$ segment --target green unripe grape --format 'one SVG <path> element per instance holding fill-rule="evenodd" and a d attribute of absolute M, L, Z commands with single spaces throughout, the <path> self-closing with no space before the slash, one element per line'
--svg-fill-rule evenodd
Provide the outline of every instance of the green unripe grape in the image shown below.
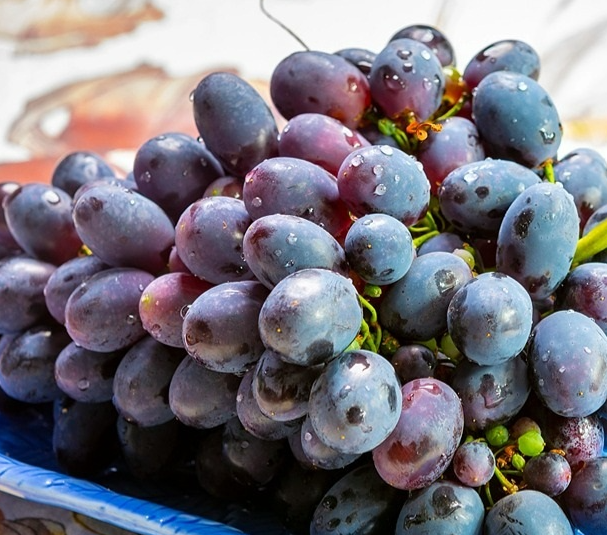
<path fill-rule="evenodd" d="M 522 471 L 524 468 L 526 463 L 524 457 L 517 453 L 515 453 L 512 457 L 512 458 L 511 462 L 513 467 L 517 470 Z"/>
<path fill-rule="evenodd" d="M 505 426 L 501 425 L 497 425 L 489 429 L 484 433 L 488 443 L 492 446 L 497 447 L 502 447 L 507 443 L 509 438 L 509 434 L 508 430 Z"/>
<path fill-rule="evenodd" d="M 534 430 L 529 430 L 518 438 L 518 446 L 519 450 L 522 454 L 530 457 L 534 457 L 540 454 L 544 449 L 545 443 L 540 433 Z"/>

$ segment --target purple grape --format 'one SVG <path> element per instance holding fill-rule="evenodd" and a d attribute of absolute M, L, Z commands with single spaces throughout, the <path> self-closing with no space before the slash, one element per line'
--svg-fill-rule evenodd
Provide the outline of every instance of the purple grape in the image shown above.
<path fill-rule="evenodd" d="M 280 156 L 299 158 L 320 166 L 333 175 L 336 175 L 343 160 L 352 151 L 362 147 L 370 145 L 369 141 L 356 130 L 352 130 L 336 119 L 327 115 L 319 113 L 302 113 L 291 118 L 285 125 L 279 135 L 278 150 Z"/>
<path fill-rule="evenodd" d="M 180 363 L 173 374 L 169 386 L 168 397 L 169 407 L 178 420 L 187 426 L 199 429 L 207 429 L 220 426 L 236 415 L 236 401 L 237 393 L 241 380 L 237 375 L 217 372 L 207 368 L 188 355 Z"/>
<path fill-rule="evenodd" d="M 220 196 L 201 198 L 190 205 L 181 215 L 175 228 L 175 244 L 178 256 L 191 273 L 213 284 L 225 282 L 251 279 L 253 276 L 242 257 L 242 243 L 244 234 L 251 223 L 251 219 L 242 200 L 229 197 Z"/>
<path fill-rule="evenodd" d="M 224 174 L 220 163 L 203 144 L 187 134 L 175 132 L 168 132 L 145 141 L 137 150 L 133 164 L 133 173 L 138 192 L 152 200 L 160 206 L 175 223 L 183 211 L 193 202 L 202 197 L 207 186 L 214 180 Z"/>
<path fill-rule="evenodd" d="M 571 519 L 574 526 L 586 535 L 603 535 L 607 529 L 607 519 L 605 512 L 607 505 L 607 457 L 600 457 L 586 462 L 572 477 L 571 483 L 563 494 L 561 502 L 565 511 Z"/>
<path fill-rule="evenodd" d="M 337 236 L 352 222 L 346 205 L 340 196 L 336 179 L 333 175 L 318 165 L 299 158 L 284 156 L 263 160 L 246 175 L 243 188 L 243 201 L 248 212 L 253 220 L 267 215 L 276 214 L 285 214 L 297 216 L 308 220 L 322 227 L 331 234 Z"/>
<path fill-rule="evenodd" d="M 452 464 L 454 472 L 458 480 L 463 484 L 470 487 L 479 487 L 490 481 L 494 474 L 496 463 L 495 457 L 488 443 L 483 441 L 471 441 L 462 443 L 457 449 L 453 458 Z"/>
<path fill-rule="evenodd" d="M 203 193 L 202 197 L 225 196 L 232 197 L 238 199 L 242 199 L 243 186 L 244 182 L 243 178 L 231 176 L 223 176 L 211 181 Z"/>
<path fill-rule="evenodd" d="M 445 89 L 445 78 L 441 64 L 436 54 L 425 44 L 411 38 L 404 37 L 391 40 L 377 55 L 369 74 L 369 83 L 373 101 L 388 118 L 407 120 L 410 116 L 419 122 L 426 121 L 437 111 L 441 104 Z"/>
<path fill-rule="evenodd" d="M 347 232 L 344 243 L 346 258 L 351 268 L 367 283 L 377 285 L 384 285 L 391 284 L 402 278 L 410 267 L 415 255 L 415 250 L 411 233 L 405 225 L 391 215 L 381 214 L 368 214 L 357 219 L 350 227 Z"/>
<path fill-rule="evenodd" d="M 336 51 L 335 54 L 344 58 L 357 67 L 363 74 L 368 75 L 377 54 L 365 48 L 355 47 L 348 47 Z"/>
<path fill-rule="evenodd" d="M 430 184 L 418 161 L 401 150 L 387 145 L 373 145 L 355 150 L 344 159 L 337 175 L 338 186 L 341 197 L 354 216 L 359 217 L 372 213 L 384 213 L 392 216 L 408 226 L 414 223 L 424 216 L 428 208 L 430 197 Z"/>
<path fill-rule="evenodd" d="M 533 490 L 523 490 L 513 494 L 509 494 L 498 500 L 486 515 L 484 523 L 484 535 L 499 535 L 507 533 L 518 533 L 528 535 L 544 535 L 548 533 L 552 535 L 573 535 L 573 530 L 567 517 L 557 502 L 552 498 L 541 492 Z"/>
<path fill-rule="evenodd" d="M 173 347 L 184 347 L 182 336 L 183 326 L 183 320 L 189 307 L 196 298 L 213 286 L 213 285 L 189 273 L 176 272 L 159 275 L 147 285 L 141 295 L 138 309 L 143 328 L 154 338 L 160 342 Z"/>
<path fill-rule="evenodd" d="M 311 423 L 320 440 L 331 448 L 342 453 L 360 454 L 370 451 L 381 444 L 394 429 L 399 420 L 402 401 L 400 383 L 390 362 L 379 354 L 366 350 L 352 350 L 343 353 L 329 362 L 314 382 L 309 397 L 308 415 Z"/>
<path fill-rule="evenodd" d="M 83 185 L 102 179 L 107 180 L 111 180 L 115 178 L 115 173 L 111 166 L 106 162 L 102 156 L 92 151 L 81 150 L 77 150 L 68 153 L 60 159 L 53 170 L 51 177 L 51 185 L 61 189 L 69 195 L 73 197 L 77 190 Z"/>
<path fill-rule="evenodd" d="M 554 312 L 540 320 L 533 330 L 528 350 L 528 359 L 532 386 L 540 399 L 550 410 L 562 416 L 573 417 L 587 416 L 597 411 L 607 401 L 607 335 L 591 318 L 573 310 Z"/>
<path fill-rule="evenodd" d="M 555 452 L 543 452 L 538 455 L 527 460 L 523 470 L 523 474 L 524 480 L 528 488 L 540 491 L 552 497 L 559 495 L 564 492 L 571 480 L 572 474 L 571 467 L 565 456 Z"/>
<path fill-rule="evenodd" d="M 184 318 L 182 331 L 184 346 L 189 355 L 208 368 L 217 372 L 242 374 L 256 363 L 264 351 L 264 346 L 257 326 L 261 308 L 268 294 L 267 288 L 258 281 L 236 281 L 219 284 L 207 290 L 193 301 Z"/>
<path fill-rule="evenodd" d="M 65 311 L 65 326 L 72 340 L 81 346 L 92 351 L 109 352 L 126 348 L 138 341 L 147 334 L 141 323 L 138 310 L 141 295 L 146 286 L 154 279 L 154 275 L 136 268 L 125 267 L 105 269 L 91 276 L 74 290 L 67 301 Z"/>
<path fill-rule="evenodd" d="M 469 487 L 447 480 L 439 480 L 414 493 L 404 501 L 397 521 L 395 535 L 425 535 L 431 533 L 435 535 L 480 535 L 485 514 L 484 505 L 477 491 Z"/>
<path fill-rule="evenodd" d="M 46 184 L 28 183 L 21 186 L 3 199 L 2 204 L 6 223 L 14 239 L 28 255 L 43 261 L 58 265 L 76 256 L 82 247 L 82 241 L 75 227 L 72 217 L 72 197 L 61 189 Z"/>
<path fill-rule="evenodd" d="M 317 268 L 307 268 L 288 275 L 273 288 L 263 304 L 259 317 L 259 330 L 264 346 L 280 354 L 285 362 L 306 366 L 319 364 L 329 361 L 344 351 L 356 337 L 363 319 L 362 310 L 356 289 L 351 280 L 333 271 Z"/>
<path fill-rule="evenodd" d="M 113 382 L 116 370 L 125 352 L 124 350 L 103 353 L 86 349 L 78 345 L 74 342 L 70 342 L 61 350 L 56 359 L 54 367 L 54 376 L 58 387 L 67 395 L 77 401 L 92 403 L 99 403 L 112 400 Z"/>
<path fill-rule="evenodd" d="M 354 65 L 340 55 L 311 50 L 293 52 L 280 61 L 273 70 L 270 81 L 270 90 L 272 102 L 283 117 L 288 120 L 302 113 L 320 113 L 338 120 L 349 128 L 354 129 L 361 123 L 364 114 L 372 103 L 368 78 Z"/>
<path fill-rule="evenodd" d="M 375 466 L 381 477 L 391 485 L 404 490 L 412 490 L 426 487 L 440 478 L 451 462 L 462 437 L 464 426 L 464 416 L 460 399 L 449 385 L 435 378 L 424 378 L 411 381 L 402 386 L 402 411 L 395 429 L 372 453 Z"/>
<path fill-rule="evenodd" d="M 515 357 L 522 352 L 527 343 L 533 325 L 533 308 L 531 299 L 525 288 L 513 278 L 499 272 L 480 273 L 465 284 L 455 293 L 448 306 L 447 315 L 448 331 L 456 347 L 470 360 L 482 365 L 499 364 Z"/>
<path fill-rule="evenodd" d="M 445 34 L 438 28 L 430 25 L 422 24 L 413 24 L 400 29 L 390 38 L 390 41 L 401 38 L 410 38 L 418 41 L 429 47 L 438 58 L 442 66 L 456 65 L 455 52 L 451 43 Z"/>
<path fill-rule="evenodd" d="M 441 251 L 442 252 L 452 253 L 457 249 L 464 249 L 465 243 L 459 235 L 453 232 L 443 231 L 423 242 L 421 246 L 417 249 L 417 256 L 419 256 L 431 252 Z"/>
<path fill-rule="evenodd" d="M 486 75 L 478 84 L 472 102 L 472 113 L 487 156 L 512 160 L 529 167 L 535 167 L 550 159 L 555 158 L 562 136 L 562 127 L 557 109 L 545 89 L 532 78 L 524 74 L 500 70 Z"/>
<path fill-rule="evenodd" d="M 307 268 L 325 268 L 346 276 L 350 273 L 344 248 L 329 232 L 320 226 L 302 217 L 285 214 L 271 214 L 255 219 L 247 229 L 243 238 L 243 252 L 246 263 L 257 279 L 270 289 L 288 275 Z"/>
<path fill-rule="evenodd" d="M 438 363 L 437 355 L 428 347 L 420 344 L 411 343 L 400 345 L 390 359 L 393 366 L 401 383 L 404 384 L 414 379 L 428 377 L 433 377 Z"/>
<path fill-rule="evenodd" d="M 278 130 L 275 119 L 268 105 L 254 87 L 238 75 L 228 72 L 214 72 L 205 76 L 199 83 L 191 95 L 195 125 L 206 147 L 219 161 L 227 173 L 241 178 L 258 163 L 277 154 Z"/>

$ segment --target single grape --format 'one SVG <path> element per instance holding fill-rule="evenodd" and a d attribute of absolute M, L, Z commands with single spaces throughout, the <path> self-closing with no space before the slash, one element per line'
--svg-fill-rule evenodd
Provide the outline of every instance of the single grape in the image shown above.
<path fill-rule="evenodd" d="M 434 376 L 438 363 L 437 355 L 428 347 L 420 344 L 410 343 L 401 345 L 389 359 L 393 366 L 401 383 L 404 384 L 414 379 Z"/>
<path fill-rule="evenodd" d="M 455 56 L 455 52 L 453 46 L 445 34 L 438 28 L 434 26 L 425 24 L 413 24 L 402 28 L 392 35 L 390 41 L 401 38 L 410 38 L 418 41 L 429 47 L 438 58 L 442 66 L 455 65 L 456 61 Z"/>
<path fill-rule="evenodd" d="M 50 181 L 52 186 L 62 189 L 69 195 L 73 197 L 75 193 L 82 185 L 102 179 L 111 180 L 115 178 L 115 174 L 114 170 L 106 160 L 99 154 L 91 151 L 81 150 L 77 150 L 68 153 L 58 161 L 53 170 Z"/>
<path fill-rule="evenodd" d="M 496 464 L 495 456 L 487 442 L 481 441 L 471 441 L 462 443 L 457 449 L 454 455 L 452 463 L 454 472 L 458 480 L 463 484 L 470 487 L 480 487 L 489 481 L 493 476 Z"/>
<path fill-rule="evenodd" d="M 526 463 L 523 472 L 524 480 L 528 488 L 534 489 L 542 492 L 552 497 L 562 494 L 570 483 L 572 475 L 572 469 L 564 455 L 554 452 L 543 452 L 536 456 L 529 458 Z"/>

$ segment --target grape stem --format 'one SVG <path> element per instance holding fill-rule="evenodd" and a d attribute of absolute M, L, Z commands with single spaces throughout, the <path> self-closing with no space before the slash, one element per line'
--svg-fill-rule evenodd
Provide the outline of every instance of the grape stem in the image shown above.
<path fill-rule="evenodd" d="M 290 35 L 307 51 L 311 50 L 302 39 L 293 31 L 289 28 L 281 21 L 268 12 L 264 4 L 265 4 L 264 0 L 260 0 L 259 5 L 260 9 L 265 16 L 284 30 Z"/>
<path fill-rule="evenodd" d="M 595 255 L 603 250 L 607 249 L 607 218 L 595 226 L 585 235 L 579 239 L 572 262 L 572 267 L 574 267 L 581 263 L 591 259 Z"/>
<path fill-rule="evenodd" d="M 371 303 L 361 295 L 359 293 L 358 298 L 364 310 L 370 316 L 368 320 L 363 319 L 361 326 L 361 333 L 363 336 L 363 344 L 366 343 L 371 351 L 378 352 L 382 341 L 382 332 L 381 327 L 378 321 L 377 312 Z"/>

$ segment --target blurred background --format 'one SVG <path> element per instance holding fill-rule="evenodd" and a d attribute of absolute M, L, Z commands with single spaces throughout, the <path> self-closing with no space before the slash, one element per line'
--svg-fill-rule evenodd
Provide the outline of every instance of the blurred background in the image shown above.
<path fill-rule="evenodd" d="M 181 131 L 196 136 L 188 94 L 205 74 L 214 70 L 231 70 L 243 76 L 268 99 L 268 82 L 275 65 L 284 57 L 302 47 L 292 36 L 264 14 L 258 0 L 0 0 L 0 180 L 48 182 L 55 163 L 72 150 L 94 150 L 126 174 L 136 148 L 151 137 L 166 131 Z M 265 8 L 300 37 L 309 48 L 331 52 L 347 47 L 362 47 L 378 53 L 397 30 L 412 24 L 429 24 L 438 27 L 452 42 L 460 71 L 484 47 L 499 39 L 522 39 L 535 48 L 543 61 L 539 82 L 549 91 L 558 108 L 565 130 L 560 155 L 580 146 L 593 147 L 607 156 L 607 73 L 603 63 L 607 49 L 607 3 L 590 0 L 417 0 L 265 0 Z"/>

